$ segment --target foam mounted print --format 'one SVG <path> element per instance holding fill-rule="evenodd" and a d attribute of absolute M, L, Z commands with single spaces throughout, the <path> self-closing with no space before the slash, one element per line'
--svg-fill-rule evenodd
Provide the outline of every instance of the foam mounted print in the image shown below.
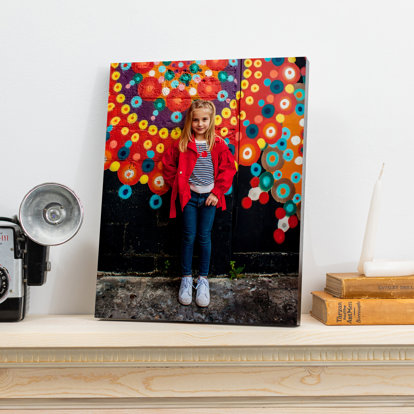
<path fill-rule="evenodd" d="M 303 211 L 304 151 L 308 60 L 302 57 L 266 58 L 115 63 L 110 66 L 108 109 L 95 317 L 103 319 L 280 326 L 296 326 L 300 322 L 301 234 Z"/>

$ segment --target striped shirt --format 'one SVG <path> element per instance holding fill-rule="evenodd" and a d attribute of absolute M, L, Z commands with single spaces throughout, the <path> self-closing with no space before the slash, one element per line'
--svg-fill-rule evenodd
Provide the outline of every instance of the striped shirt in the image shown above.
<path fill-rule="evenodd" d="M 190 187 L 193 191 L 200 193 L 205 193 L 209 192 L 213 189 L 214 185 L 214 169 L 212 161 L 210 152 L 206 141 L 202 141 L 194 140 L 196 145 L 199 156 L 191 176 L 189 179 Z"/>

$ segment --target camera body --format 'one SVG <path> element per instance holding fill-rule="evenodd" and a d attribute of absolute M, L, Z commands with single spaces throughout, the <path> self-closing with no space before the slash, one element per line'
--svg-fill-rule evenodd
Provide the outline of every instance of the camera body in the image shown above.
<path fill-rule="evenodd" d="M 22 230 L 16 218 L 9 221 L 0 221 L 0 321 L 11 322 L 22 320 L 25 316 L 28 304 L 28 286 L 38 286 L 43 285 L 46 281 L 46 272 L 51 269 L 48 260 L 49 247 L 38 244 L 27 237 Z"/>
<path fill-rule="evenodd" d="M 63 244 L 74 236 L 80 228 L 83 218 L 83 209 L 79 199 L 69 188 L 57 183 L 45 183 L 34 188 L 25 196 L 21 205 L 18 218 L 0 217 L 0 322 L 12 322 L 22 320 L 25 316 L 28 306 L 29 286 L 42 286 L 46 281 L 46 273 L 50 270 L 49 253 L 49 246 Z"/>
<path fill-rule="evenodd" d="M 2 321 L 18 321 L 24 318 L 26 302 L 25 303 L 26 293 L 26 288 L 23 259 L 24 243 L 20 227 L 15 225 L 0 226 L 0 312 Z"/>

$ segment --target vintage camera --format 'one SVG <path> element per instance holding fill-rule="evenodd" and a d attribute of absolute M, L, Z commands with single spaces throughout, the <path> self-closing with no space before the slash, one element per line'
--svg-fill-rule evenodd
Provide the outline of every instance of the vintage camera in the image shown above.
<path fill-rule="evenodd" d="M 50 270 L 49 253 L 49 246 L 63 244 L 74 236 L 78 231 L 82 223 L 83 215 L 83 208 L 76 194 L 65 186 L 55 183 L 46 183 L 35 187 L 25 196 L 21 204 L 18 219 L 16 216 L 12 218 L 0 217 L 0 322 L 9 322 L 23 320 L 27 309 L 29 293 L 29 286 L 40 286 L 46 282 L 46 273 Z"/>

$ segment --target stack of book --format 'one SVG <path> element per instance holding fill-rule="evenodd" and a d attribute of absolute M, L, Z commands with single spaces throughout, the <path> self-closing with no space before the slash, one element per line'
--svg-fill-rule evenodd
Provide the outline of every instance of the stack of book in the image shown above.
<path fill-rule="evenodd" d="M 326 273 L 326 290 L 312 292 L 313 298 L 311 315 L 327 325 L 357 325 L 414 324 L 414 275 L 398 277 L 368 277 L 354 273 Z"/>

